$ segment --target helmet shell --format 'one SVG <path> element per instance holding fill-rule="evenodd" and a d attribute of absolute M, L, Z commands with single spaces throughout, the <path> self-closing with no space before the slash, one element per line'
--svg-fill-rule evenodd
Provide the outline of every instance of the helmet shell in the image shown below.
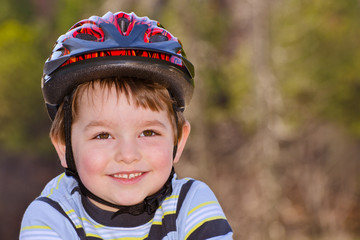
<path fill-rule="evenodd" d="M 65 96 L 71 93 L 79 84 L 96 79 L 112 77 L 133 77 L 150 80 L 159 83 L 167 88 L 174 98 L 178 107 L 182 108 L 190 102 L 194 87 L 194 67 L 186 58 L 181 42 L 157 22 L 146 17 L 139 17 L 132 13 L 128 14 L 123 12 L 113 13 L 109 12 L 102 17 L 94 16 L 76 23 L 68 32 L 58 38 L 51 55 L 45 63 L 41 86 L 44 98 L 50 118 L 54 119 L 58 106 L 62 103 Z"/>

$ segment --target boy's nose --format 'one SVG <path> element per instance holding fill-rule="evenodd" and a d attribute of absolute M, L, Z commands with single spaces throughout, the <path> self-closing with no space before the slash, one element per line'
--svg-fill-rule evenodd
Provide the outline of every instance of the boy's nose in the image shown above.
<path fill-rule="evenodd" d="M 115 161 L 119 162 L 123 162 L 127 164 L 129 164 L 135 161 L 136 161 L 140 160 L 141 156 L 137 146 L 136 141 L 126 140 L 123 140 L 119 141 L 116 147 L 116 152 Z"/>

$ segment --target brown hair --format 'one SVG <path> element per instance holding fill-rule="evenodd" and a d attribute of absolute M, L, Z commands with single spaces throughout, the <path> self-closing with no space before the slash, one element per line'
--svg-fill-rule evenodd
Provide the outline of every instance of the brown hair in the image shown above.
<path fill-rule="evenodd" d="M 176 144 L 176 140 L 181 138 L 182 133 L 182 129 L 186 121 L 182 111 L 176 111 L 178 124 L 176 130 L 176 122 L 173 105 L 174 101 L 165 87 L 157 83 L 147 81 L 143 79 L 131 78 L 130 77 L 118 79 L 114 77 L 112 78 L 99 79 L 84 83 L 78 86 L 76 90 L 74 91 L 72 101 L 72 116 L 73 122 L 76 121 L 79 105 L 78 103 L 81 96 L 86 92 L 89 94 L 89 89 L 94 89 L 97 85 L 102 89 L 106 89 L 109 91 L 115 85 L 117 94 L 124 94 L 129 102 L 131 98 L 137 107 L 149 109 L 153 111 L 167 111 L 169 118 L 174 130 L 174 141 Z M 64 123 L 64 117 L 63 104 L 61 104 L 53 121 L 50 132 L 50 137 L 57 139 L 63 143 L 65 143 Z"/>

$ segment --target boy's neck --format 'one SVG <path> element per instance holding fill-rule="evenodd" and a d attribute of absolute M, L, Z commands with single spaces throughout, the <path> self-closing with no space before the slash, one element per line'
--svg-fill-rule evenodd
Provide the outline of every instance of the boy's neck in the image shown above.
<path fill-rule="evenodd" d="M 91 200 L 87 196 L 82 195 L 82 203 L 86 212 L 90 215 L 89 216 L 97 222 L 103 225 L 113 227 L 133 227 L 145 224 L 153 218 L 155 213 L 149 215 L 146 211 L 142 214 L 136 216 L 129 214 L 121 214 L 114 217 L 114 211 L 108 211 L 103 209 L 99 207 Z"/>

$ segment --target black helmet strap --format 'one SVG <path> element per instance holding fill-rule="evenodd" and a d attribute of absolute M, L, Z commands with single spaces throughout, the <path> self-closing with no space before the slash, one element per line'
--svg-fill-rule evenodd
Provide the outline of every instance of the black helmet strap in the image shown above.
<path fill-rule="evenodd" d="M 69 97 L 69 95 L 65 96 L 64 101 L 63 107 L 64 115 L 64 128 L 65 138 L 66 150 L 65 155 L 66 159 L 67 167 L 65 171 L 68 176 L 72 176 L 77 177 L 78 175 L 76 169 L 75 163 L 72 150 L 71 135 L 72 115 L 72 93 Z"/>
<path fill-rule="evenodd" d="M 146 212 L 150 215 L 150 214 L 154 213 L 166 196 L 170 195 L 172 191 L 172 187 L 171 183 L 173 176 L 175 172 L 173 167 L 171 171 L 170 175 L 168 179 L 162 188 L 156 193 L 152 195 L 145 198 L 144 201 L 138 204 L 130 206 L 123 206 L 114 204 L 107 201 L 97 196 L 88 190 L 83 184 L 77 172 L 72 150 L 71 137 L 72 113 L 72 94 L 69 96 L 68 94 L 64 99 L 64 103 L 63 107 L 64 111 L 64 124 L 65 138 L 66 150 L 65 154 L 67 166 L 65 170 L 66 175 L 74 177 L 77 181 L 81 190 L 82 194 L 98 202 L 107 206 L 119 209 L 118 211 L 114 213 L 113 218 L 120 214 L 124 213 L 128 213 L 136 216 Z M 175 118 L 176 128 L 177 130 L 178 122 L 177 111 L 184 111 L 173 105 L 173 106 Z M 175 158 L 177 150 L 177 145 L 178 141 L 178 137 L 174 146 L 173 153 L 173 158 Z"/>

